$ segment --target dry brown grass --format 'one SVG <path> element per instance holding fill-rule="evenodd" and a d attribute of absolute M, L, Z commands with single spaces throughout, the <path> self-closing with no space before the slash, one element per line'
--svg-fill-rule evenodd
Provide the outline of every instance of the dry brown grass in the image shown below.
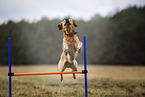
<path fill-rule="evenodd" d="M 145 95 L 145 67 L 141 66 L 132 66 L 134 67 L 128 66 L 105 66 L 97 65 L 99 66 L 88 65 L 88 71 L 89 69 L 88 78 L 88 93 L 89 97 L 144 97 Z M 44 76 L 24 76 L 18 77 L 16 76 L 12 78 L 12 93 L 13 97 L 71 97 L 83 97 L 84 95 L 84 80 L 83 75 L 77 75 L 77 79 L 75 81 L 72 77 L 72 75 L 64 75 L 64 79 L 62 83 L 59 80 L 59 75 L 48 76 L 46 75 Z M 29 66 L 13 66 L 12 69 L 13 72 L 46 72 L 57 71 L 57 66 L 55 65 L 33 65 Z M 0 67 L 0 97 L 8 97 L 8 78 L 7 74 L 8 72 L 8 68 L 9 67 L 5 66 L 4 67 Z M 83 70 L 83 66 L 79 65 L 79 70 Z M 68 72 L 71 69 L 67 69 Z"/>

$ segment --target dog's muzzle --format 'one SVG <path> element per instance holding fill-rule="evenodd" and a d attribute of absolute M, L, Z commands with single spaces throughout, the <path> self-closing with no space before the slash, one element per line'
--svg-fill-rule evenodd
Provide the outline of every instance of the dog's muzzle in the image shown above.
<path fill-rule="evenodd" d="M 63 25 L 65 26 L 68 26 L 72 24 L 70 23 L 69 19 L 64 20 L 67 22 Z"/>
<path fill-rule="evenodd" d="M 70 21 L 69 23 L 65 23 L 64 26 L 70 26 L 71 25 Z"/>

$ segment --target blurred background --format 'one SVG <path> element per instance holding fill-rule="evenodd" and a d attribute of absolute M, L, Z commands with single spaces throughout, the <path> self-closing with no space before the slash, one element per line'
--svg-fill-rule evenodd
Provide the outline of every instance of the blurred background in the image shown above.
<path fill-rule="evenodd" d="M 130 65 L 145 65 L 145 60 L 144 56 L 145 52 L 145 45 L 144 47 L 145 39 L 145 1 L 143 0 L 91 0 L 87 1 L 81 0 L 19 0 L 1 0 L 0 3 L 0 65 L 8 65 L 8 37 L 12 38 L 12 64 L 16 65 L 19 64 L 57 64 L 62 51 L 62 46 L 63 32 L 57 29 L 57 24 L 61 22 L 65 17 L 75 19 L 78 25 L 77 29 L 79 39 L 82 41 L 83 35 L 87 36 L 87 60 L 89 64 L 111 64 L 115 65 L 119 64 Z M 83 53 L 78 56 L 77 60 L 81 65 L 83 62 Z"/>
<path fill-rule="evenodd" d="M 86 35 L 87 39 L 87 48 L 88 78 L 88 96 L 91 97 L 145 97 L 145 26 L 145 0 L 0 0 L 0 97 L 8 97 L 9 88 L 8 81 L 9 83 L 7 72 L 8 74 L 8 38 L 11 38 L 12 60 L 12 72 L 57 72 L 57 64 L 60 58 L 62 52 L 63 32 L 58 30 L 57 25 L 66 18 L 75 19 L 78 25 L 76 28 L 80 41 L 83 41 L 83 36 Z M 77 75 L 77 79 L 73 79 L 72 75 L 63 75 L 64 79 L 61 83 L 60 79 L 60 75 L 50 76 L 44 75 L 46 76 L 29 76 L 13 77 L 12 86 L 12 96 L 17 97 L 84 97 L 84 80 L 82 75 Z M 83 70 L 83 60 L 83 52 L 77 56 L 77 60 L 79 64 L 78 71 Z M 71 71 L 71 69 L 66 70 L 64 71 Z"/>

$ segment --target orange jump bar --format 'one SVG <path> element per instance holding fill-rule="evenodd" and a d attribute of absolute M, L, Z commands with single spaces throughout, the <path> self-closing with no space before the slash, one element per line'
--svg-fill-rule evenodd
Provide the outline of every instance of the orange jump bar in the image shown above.
<path fill-rule="evenodd" d="M 83 70 L 81 71 L 66 72 L 45 72 L 31 73 L 8 73 L 8 76 L 21 76 L 34 75 L 48 75 L 61 74 L 83 74 L 87 73 L 87 70 Z"/>

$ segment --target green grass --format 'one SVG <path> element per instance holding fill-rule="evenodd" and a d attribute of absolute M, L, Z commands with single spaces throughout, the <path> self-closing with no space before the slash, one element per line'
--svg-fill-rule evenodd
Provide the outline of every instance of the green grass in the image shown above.
<path fill-rule="evenodd" d="M 88 96 L 91 97 L 145 97 L 145 67 L 141 66 L 136 66 L 132 67 L 128 66 L 97 66 L 89 65 L 88 67 L 89 71 L 88 76 Z M 83 75 L 77 75 L 77 79 L 73 80 L 72 75 L 64 75 L 64 79 L 63 82 L 59 81 L 59 75 L 49 76 L 45 75 L 43 76 L 16 76 L 12 77 L 12 96 L 15 97 L 83 97 L 84 95 L 84 80 Z M 52 66 L 46 65 L 36 65 L 31 66 L 13 66 L 12 69 L 13 72 L 40 72 L 53 71 L 57 71 L 57 66 L 55 65 L 50 65 Z M 0 97 L 8 97 L 9 92 L 8 87 L 8 75 L 7 77 L 8 67 L 6 66 L 2 67 L 0 67 Z M 79 70 L 83 70 L 83 66 L 79 66 Z"/>

